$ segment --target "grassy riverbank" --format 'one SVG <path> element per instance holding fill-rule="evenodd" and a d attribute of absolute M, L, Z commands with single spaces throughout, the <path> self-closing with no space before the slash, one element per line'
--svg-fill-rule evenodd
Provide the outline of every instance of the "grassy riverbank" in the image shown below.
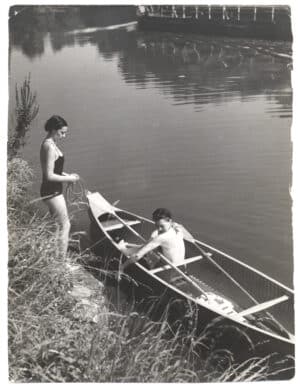
<path fill-rule="evenodd" d="M 12 158 L 8 164 L 8 181 L 9 283 L 8 296 L 9 376 L 11 381 L 18 382 L 191 382 L 242 381 L 262 380 L 268 377 L 268 359 L 251 359 L 242 365 L 235 365 L 230 362 L 230 355 L 225 352 L 212 353 L 206 358 L 200 357 L 191 338 L 175 334 L 170 338 L 167 321 L 153 322 L 147 317 L 139 314 L 130 307 L 119 309 L 108 300 L 113 296 L 114 289 L 108 290 L 77 262 L 93 261 L 93 255 L 69 253 L 66 263 L 58 259 L 55 226 L 49 216 L 42 216 L 30 202 L 27 191 L 32 179 L 32 173 L 26 162 L 19 158 Z"/>

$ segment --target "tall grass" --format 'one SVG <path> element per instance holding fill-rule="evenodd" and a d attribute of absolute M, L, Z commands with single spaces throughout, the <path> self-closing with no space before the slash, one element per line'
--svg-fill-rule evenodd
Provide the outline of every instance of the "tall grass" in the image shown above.
<path fill-rule="evenodd" d="M 96 258 L 91 254 L 68 253 L 67 261 L 61 261 L 57 252 L 57 244 L 54 224 L 48 216 L 41 216 L 29 203 L 27 188 L 31 184 L 32 172 L 25 161 L 17 157 L 8 162 L 8 186 L 9 276 L 8 322 L 9 344 L 9 376 L 11 381 L 20 382 L 201 382 L 245 380 L 266 380 L 271 372 L 268 367 L 268 359 L 253 358 L 243 364 L 235 365 L 230 351 L 213 349 L 204 356 L 198 349 L 202 345 L 208 346 L 207 332 L 197 336 L 192 331 L 188 337 L 179 330 L 173 331 L 164 317 L 158 322 L 151 321 L 148 317 L 137 312 L 130 303 L 122 303 L 122 308 L 111 302 L 112 291 L 109 298 L 102 284 L 81 266 L 78 262 L 90 263 Z"/>

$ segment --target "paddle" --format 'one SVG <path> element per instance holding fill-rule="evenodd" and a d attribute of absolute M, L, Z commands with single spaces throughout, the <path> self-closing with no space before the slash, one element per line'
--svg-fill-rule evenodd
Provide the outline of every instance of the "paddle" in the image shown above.
<path fill-rule="evenodd" d="M 181 228 L 185 239 L 188 241 L 192 242 L 205 257 L 206 258 L 220 270 L 233 282 L 245 293 L 249 296 L 248 297 L 252 299 L 255 303 L 259 304 L 251 294 L 247 292 L 247 290 L 242 287 L 237 281 L 218 264 L 212 259 L 210 255 L 203 250 L 198 244 L 197 241 L 188 230 L 186 230 L 184 226 L 180 225 L 179 225 Z"/>
<path fill-rule="evenodd" d="M 251 307 L 247 309 L 241 312 L 237 314 L 242 317 L 254 314 L 271 307 L 277 304 L 285 301 L 289 298 L 285 295 L 272 300 L 270 300 L 265 302 Z"/>
<path fill-rule="evenodd" d="M 217 267 L 233 282 L 256 304 L 256 306 L 260 305 L 260 304 L 247 290 L 243 288 L 241 284 L 234 279 L 231 275 L 211 258 L 209 254 L 204 251 L 199 245 L 196 240 L 189 231 L 184 228 L 184 226 L 180 225 L 179 225 L 182 229 L 182 231 L 186 240 L 192 242 L 205 257 L 213 264 Z M 292 339 L 293 339 L 293 335 L 276 319 L 274 317 L 270 312 L 266 311 L 265 313 L 274 320 L 283 331 Z"/>

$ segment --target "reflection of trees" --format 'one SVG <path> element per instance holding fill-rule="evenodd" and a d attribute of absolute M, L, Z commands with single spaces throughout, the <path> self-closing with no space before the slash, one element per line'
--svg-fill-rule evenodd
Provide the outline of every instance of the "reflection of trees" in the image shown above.
<path fill-rule="evenodd" d="M 30 33 L 26 33 L 23 40 L 22 45 L 22 50 L 23 54 L 24 54 L 30 58 L 33 58 L 37 56 L 41 56 L 44 52 L 44 39 L 41 39 L 41 34 L 35 31 L 31 31 Z"/>
<path fill-rule="evenodd" d="M 64 34 L 64 32 L 97 26 L 105 26 L 111 24 L 119 24 L 134 20 L 135 16 L 135 7 L 131 6 L 29 6 L 25 7 L 12 7 L 11 12 L 9 25 L 10 35 L 10 46 L 21 48 L 24 54 L 31 58 L 43 54 L 44 50 L 44 41 L 46 34 L 50 32 L 50 42 L 54 51 L 61 50 L 63 47 L 75 44 L 75 38 L 70 34 Z M 14 10 L 21 12 L 14 16 Z"/>
<path fill-rule="evenodd" d="M 30 58 L 43 54 L 44 50 L 44 38 L 46 33 L 42 27 L 40 18 L 29 10 L 27 10 L 21 14 L 15 17 L 11 17 L 9 21 L 9 27 L 10 45 L 16 47 L 21 48 L 23 53 Z"/>
<path fill-rule="evenodd" d="M 120 58 L 120 66 L 125 82 L 131 83 L 135 81 L 137 85 L 141 81 L 149 85 L 154 82 L 162 89 L 164 93 L 172 95 L 175 100 L 184 103 L 188 101 L 200 104 L 222 100 L 228 92 L 235 93 L 243 98 L 255 94 L 266 93 L 267 90 L 290 88 L 290 73 L 286 61 L 268 54 L 259 53 L 252 47 L 245 46 L 242 41 L 191 37 L 177 37 L 171 34 L 154 34 L 139 34 L 131 37 L 135 41 L 123 48 Z"/>
<path fill-rule="evenodd" d="M 94 33 L 90 36 L 90 42 L 96 45 L 99 52 L 104 58 L 111 58 L 113 55 L 118 54 L 124 50 L 130 52 L 135 49 L 136 43 L 136 39 L 134 38 L 135 32 L 126 32 L 126 29 L 118 29 L 114 30 L 105 30 Z"/>
<path fill-rule="evenodd" d="M 76 42 L 75 37 L 74 35 L 65 35 L 60 32 L 52 32 L 50 36 L 51 46 L 54 52 L 59 51 L 63 48 L 67 46 L 74 46 Z"/>
<path fill-rule="evenodd" d="M 70 43 L 70 38 L 66 37 L 64 38 L 61 32 L 74 27 L 80 25 L 80 21 L 78 17 L 78 11 L 76 7 L 66 7 L 62 12 L 56 8 L 39 6 L 27 7 L 26 10 L 15 16 L 11 16 L 9 25 L 10 37 L 10 45 L 13 47 L 20 47 L 25 55 L 29 56 L 31 59 L 44 53 L 44 41 L 46 34 L 50 32 L 52 45 L 53 49 L 60 49 L 65 45 Z"/>
<path fill-rule="evenodd" d="M 267 94 L 269 90 L 290 88 L 290 73 L 285 60 L 257 51 L 255 47 L 258 43 L 265 46 L 270 52 L 270 45 L 266 46 L 266 42 L 247 42 L 247 47 L 244 40 L 214 39 L 197 37 L 190 35 L 180 37 L 171 34 L 151 33 L 144 34 L 136 31 L 126 33 L 124 29 L 99 31 L 91 34 L 89 41 L 97 46 L 99 52 L 106 60 L 118 55 L 119 59 L 119 67 L 125 82 L 135 84 L 139 87 L 152 87 L 154 83 L 165 95 L 169 95 L 178 103 L 194 103 L 199 105 L 214 102 L 222 101 L 228 93 L 235 94 L 243 99 L 256 94 Z M 273 42 L 275 50 L 288 48 Z"/>
<path fill-rule="evenodd" d="M 107 30 L 85 33 L 84 28 L 129 22 L 134 16 L 134 7 L 118 6 L 83 6 L 51 7 L 42 6 L 29 8 L 15 17 L 10 18 L 10 47 L 20 47 L 25 54 L 31 58 L 44 53 L 44 38 L 49 31 L 52 50 L 57 51 L 66 46 L 90 44 L 94 44 L 104 59 L 108 60 L 117 55 L 119 59 L 119 68 L 125 82 L 135 84 L 139 87 L 157 87 L 166 95 L 171 96 L 178 103 L 188 103 L 203 104 L 221 101 L 229 92 L 245 99 L 250 95 L 263 93 L 267 95 L 269 90 L 280 89 L 290 89 L 290 69 L 286 66 L 291 60 L 272 56 L 272 50 L 290 54 L 290 48 L 286 42 L 269 42 L 233 39 L 214 38 L 191 35 L 179 36 L 174 34 L 158 33 L 145 33 L 123 29 Z M 283 106 L 290 105 L 290 99 L 286 102 L 282 101 Z M 84 35 L 77 32 L 83 28 Z M 77 30 L 75 35 L 71 30 Z"/>

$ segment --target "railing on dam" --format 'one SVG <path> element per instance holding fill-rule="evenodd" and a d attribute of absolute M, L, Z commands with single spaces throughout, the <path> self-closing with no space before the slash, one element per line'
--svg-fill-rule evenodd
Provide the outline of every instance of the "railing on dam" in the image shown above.
<path fill-rule="evenodd" d="M 158 17 L 167 18 L 196 19 L 205 19 L 215 21 L 231 22 L 238 23 L 254 22 L 261 23 L 274 23 L 286 21 L 290 22 L 291 12 L 289 6 L 235 6 L 197 5 L 193 6 L 187 5 L 150 5 L 146 6 L 138 6 L 138 12 L 140 16 Z"/>

